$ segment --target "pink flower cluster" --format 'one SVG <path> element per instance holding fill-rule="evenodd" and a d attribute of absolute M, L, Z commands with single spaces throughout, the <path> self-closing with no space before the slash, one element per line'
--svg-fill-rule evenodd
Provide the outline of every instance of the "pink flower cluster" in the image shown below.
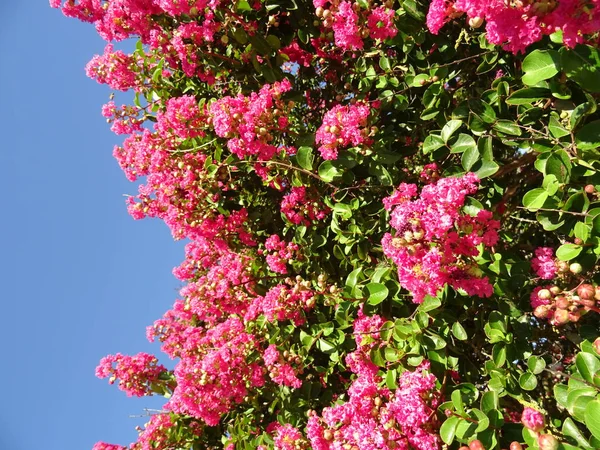
<path fill-rule="evenodd" d="M 290 188 L 290 192 L 285 195 L 281 203 L 281 211 L 290 222 L 297 225 L 301 225 L 310 226 L 316 221 L 324 219 L 329 214 L 330 210 L 318 200 L 318 197 L 310 194 L 304 186 Z"/>
<path fill-rule="evenodd" d="M 112 123 L 111 129 L 116 135 L 129 134 L 142 131 L 142 127 L 143 119 L 139 119 L 139 109 L 128 105 L 123 105 L 118 109 L 113 101 L 110 101 L 102 107 L 102 115 L 106 118 L 108 123 Z"/>
<path fill-rule="evenodd" d="M 243 322 L 238 318 L 234 316 L 211 328 L 205 329 L 201 327 L 179 324 L 184 326 L 183 330 L 172 327 L 167 332 L 180 334 L 176 336 L 167 336 L 181 341 L 176 355 L 182 359 L 177 363 L 174 373 L 177 384 L 172 396 L 165 408 L 178 414 L 188 415 L 201 420 L 211 426 L 217 425 L 222 415 L 230 411 L 233 406 L 242 402 L 250 389 L 264 385 L 264 368 L 255 362 L 251 362 L 251 356 L 257 349 L 257 343 L 253 335 L 246 332 Z"/>
<path fill-rule="evenodd" d="M 487 277 L 482 276 L 481 270 L 473 260 L 479 253 L 478 246 L 482 243 L 486 248 L 494 245 L 498 239 L 499 222 L 494 220 L 491 212 L 481 209 L 475 217 L 469 216 L 462 211 L 467 196 L 478 191 L 478 179 L 475 174 L 469 173 L 459 178 L 443 178 L 424 187 L 418 199 L 412 200 L 417 194 L 417 186 L 403 183 L 391 196 L 384 200 L 384 205 L 387 210 L 392 210 L 390 224 L 395 230 L 394 234 L 387 233 L 383 238 L 382 244 L 385 255 L 397 265 L 400 284 L 413 294 L 413 302 L 421 303 L 425 295 L 435 296 L 444 285 L 448 284 L 456 289 L 462 289 L 469 295 L 484 297 L 492 296 L 493 289 Z"/>
<path fill-rule="evenodd" d="M 323 158 L 327 160 L 333 160 L 337 158 L 339 149 L 350 145 L 357 146 L 363 144 L 369 144 L 367 122 L 370 111 L 369 105 L 358 103 L 354 105 L 337 105 L 325 113 L 322 123 L 316 133 L 316 142 L 320 145 L 319 150 Z"/>
<path fill-rule="evenodd" d="M 361 50 L 364 46 L 363 39 L 369 37 L 383 41 L 396 35 L 397 30 L 394 24 L 395 10 L 382 5 L 378 6 L 368 5 L 369 11 L 360 11 L 361 5 L 344 0 L 313 0 L 317 16 L 323 19 L 323 27 L 328 28 L 333 28 L 335 45 L 344 50 Z"/>
<path fill-rule="evenodd" d="M 126 450 L 126 447 L 118 445 L 109 444 L 104 442 L 97 442 L 92 448 L 92 450 Z"/>
<path fill-rule="evenodd" d="M 346 356 L 345 361 L 351 371 L 360 376 L 371 378 L 375 377 L 379 369 L 371 360 L 370 354 L 372 349 L 379 344 L 380 333 L 379 332 L 384 322 L 383 318 L 380 315 L 366 316 L 363 312 L 362 304 L 353 325 L 357 349 Z"/>
<path fill-rule="evenodd" d="M 542 431 L 545 426 L 545 420 L 543 414 L 536 410 L 528 407 L 525 407 L 522 413 L 521 421 L 525 427 L 533 431 L 538 432 Z"/>
<path fill-rule="evenodd" d="M 158 113 L 156 118 L 157 122 L 155 127 L 161 137 L 167 139 L 173 136 L 180 139 L 188 139 L 198 137 L 204 137 L 207 123 L 207 115 L 205 111 L 201 111 L 195 98 L 189 94 L 181 97 L 171 98 L 166 102 L 166 110 Z"/>
<path fill-rule="evenodd" d="M 140 397 L 152 394 L 151 389 L 151 384 L 159 381 L 159 376 L 168 370 L 163 366 L 158 364 L 158 360 L 155 356 L 145 353 L 139 353 L 133 356 L 122 355 L 119 353 L 102 358 L 96 369 L 96 376 L 101 379 L 105 378 L 109 378 L 109 383 L 112 384 L 119 379 L 119 389 L 123 390 L 129 396 L 136 396 Z"/>
<path fill-rule="evenodd" d="M 348 389 L 348 402 L 323 409 L 322 416 L 312 415 L 309 419 L 307 427 L 307 435 L 314 450 L 339 450 L 355 446 L 363 450 L 401 449 L 434 450 L 441 448 L 441 442 L 435 430 L 435 410 L 439 402 L 439 395 L 435 389 L 436 377 L 428 372 L 430 362 L 424 361 L 414 372 L 406 371 L 399 376 L 397 390 L 393 393 L 386 388 L 379 387 L 375 378 L 360 375 Z"/>
<path fill-rule="evenodd" d="M 582 0 L 561 0 L 557 2 L 542 1 L 530 2 L 495 0 L 432 0 L 427 17 L 427 26 L 432 33 L 437 34 L 446 22 L 465 13 L 473 26 L 485 20 L 487 37 L 491 43 L 504 46 L 504 48 L 515 53 L 523 51 L 531 44 L 540 40 L 543 36 L 559 31 L 563 31 L 563 40 L 566 45 L 572 47 L 579 43 L 585 42 L 586 36 L 590 36 L 600 31 L 600 3 L 595 0 L 591 2 Z"/>
<path fill-rule="evenodd" d="M 287 46 L 280 49 L 280 53 L 287 56 L 290 62 L 296 63 L 302 66 L 306 67 L 310 67 L 313 57 L 311 53 L 303 49 L 299 46 L 298 42 L 294 40 L 291 44 Z"/>
<path fill-rule="evenodd" d="M 197 48 L 201 48 L 203 44 L 214 40 L 214 35 L 219 27 L 218 23 L 214 22 L 214 13 L 211 11 L 206 13 L 204 22 L 200 26 L 197 22 L 183 23 L 173 32 L 173 37 L 170 42 L 181 64 L 182 69 L 189 78 L 197 75 L 201 76 L 203 72 Z M 203 81 L 213 81 L 208 78 Z"/>
<path fill-rule="evenodd" d="M 274 344 L 271 344 L 265 351 L 263 355 L 263 359 L 269 372 L 271 379 L 277 384 L 295 388 L 299 388 L 302 386 L 302 382 L 297 376 L 296 370 L 287 362 L 284 359 L 279 352 Z"/>
<path fill-rule="evenodd" d="M 298 245 L 292 242 L 286 242 L 281 240 L 278 235 L 272 235 L 265 241 L 265 247 L 268 252 L 266 256 L 266 261 L 270 270 L 275 273 L 284 274 L 288 274 L 287 264 L 291 261 L 299 258 L 300 254 Z"/>
<path fill-rule="evenodd" d="M 136 59 L 131 55 L 127 55 L 123 52 L 119 50 L 113 52 L 113 46 L 110 44 L 105 47 L 103 55 L 95 55 L 92 59 L 86 66 L 86 72 L 87 76 L 102 84 L 106 84 L 113 89 L 124 91 L 131 89 L 140 89 L 140 83 L 136 69 Z"/>
<path fill-rule="evenodd" d="M 304 311 L 308 311 L 314 307 L 315 301 L 314 293 L 310 288 L 309 281 L 295 280 L 288 280 L 290 284 L 280 284 L 273 287 L 263 296 L 257 296 L 249 307 L 244 319 L 248 321 L 254 320 L 261 314 L 265 316 L 269 321 L 281 321 L 290 320 L 297 326 L 302 325 L 305 321 Z"/>
<path fill-rule="evenodd" d="M 227 144 L 229 150 L 241 159 L 251 155 L 263 160 L 270 160 L 278 151 L 278 147 L 273 143 L 277 135 L 286 132 L 288 125 L 287 117 L 285 111 L 289 108 L 289 104 L 281 99 L 281 95 L 291 89 L 290 81 L 286 79 L 271 85 L 264 85 L 258 93 L 251 93 L 249 97 L 240 94 L 236 97 L 225 96 L 211 104 L 209 108 L 210 119 L 217 136 L 228 139 Z"/>
<path fill-rule="evenodd" d="M 552 248 L 544 247 L 540 247 L 535 250 L 535 257 L 531 261 L 532 268 L 541 279 L 548 280 L 552 279 L 556 276 L 558 271 L 556 262 L 554 256 L 554 251 Z"/>
<path fill-rule="evenodd" d="M 306 440 L 300 431 L 290 424 L 281 425 L 277 424 L 274 428 L 274 448 L 277 450 L 303 450 L 308 448 Z"/>

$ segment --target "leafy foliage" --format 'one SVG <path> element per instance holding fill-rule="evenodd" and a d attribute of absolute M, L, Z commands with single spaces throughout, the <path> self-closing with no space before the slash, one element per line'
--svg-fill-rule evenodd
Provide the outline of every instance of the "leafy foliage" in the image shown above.
<path fill-rule="evenodd" d="M 294 448 L 460 448 L 552 448 L 600 448 L 600 298 L 598 260 L 600 253 L 600 114 L 597 103 L 600 81 L 599 49 L 582 38 L 593 33 L 586 24 L 575 37 L 545 31 L 526 44 L 499 38 L 478 26 L 498 20 L 490 14 L 464 19 L 448 13 L 448 2 L 282 0 L 189 2 L 113 0 L 66 2 L 63 13 L 93 23 L 107 41 L 139 38 L 134 54 L 126 55 L 110 46 L 88 64 L 88 75 L 115 90 L 134 90 L 134 104 L 117 107 L 112 99 L 102 110 L 116 133 L 127 137 L 113 153 L 130 180 L 145 179 L 138 195 L 127 200 L 133 218 L 156 217 L 166 221 L 176 239 L 189 239 L 184 263 L 173 272 L 185 284 L 175 305 L 149 329 L 149 338 L 162 341 L 164 353 L 178 362 L 174 371 L 165 370 L 151 355 L 107 358 L 100 373 L 131 395 L 165 395 L 165 411 L 153 417 L 131 449 Z M 526 407 L 542 413 L 546 419 L 539 430 L 520 417 Z M 524 13 L 555 14 L 532 6 L 550 2 L 529 2 Z M 438 12 L 439 34 L 428 31 Z M 98 442 L 94 450 L 124 448 Z M 409 404 L 421 413 L 417 418 L 402 407 Z"/>

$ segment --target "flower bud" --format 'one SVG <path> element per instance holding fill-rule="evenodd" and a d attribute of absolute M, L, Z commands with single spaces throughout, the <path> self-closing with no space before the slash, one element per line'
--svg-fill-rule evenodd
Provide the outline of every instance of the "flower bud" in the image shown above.
<path fill-rule="evenodd" d="M 478 28 L 482 26 L 484 19 L 481 17 L 473 17 L 469 19 L 468 23 L 471 28 Z"/>
<path fill-rule="evenodd" d="M 549 289 L 541 289 L 538 293 L 537 295 L 539 299 L 546 300 L 547 300 L 551 299 L 552 295 L 552 294 Z"/>
<path fill-rule="evenodd" d="M 557 309 L 554 314 L 553 319 L 553 323 L 558 326 L 564 325 L 565 324 L 569 322 L 569 312 L 565 309 Z"/>
<path fill-rule="evenodd" d="M 593 346 L 597 354 L 598 353 L 600 356 L 600 337 L 593 342 Z"/>
<path fill-rule="evenodd" d="M 485 450 L 485 448 L 480 440 L 473 440 L 469 445 L 469 449 L 472 450 Z"/>
<path fill-rule="evenodd" d="M 557 286 L 553 286 L 550 288 L 550 292 L 554 295 L 556 295 L 560 293 L 561 291 L 561 289 Z"/>
<path fill-rule="evenodd" d="M 579 274 L 583 271 L 583 267 L 578 263 L 572 263 L 569 267 L 569 271 L 574 274 Z"/>
<path fill-rule="evenodd" d="M 540 319 L 544 319 L 548 317 L 551 307 L 548 305 L 540 305 L 534 309 L 534 316 Z"/>
<path fill-rule="evenodd" d="M 522 445 L 518 442 L 516 441 L 512 441 L 510 445 L 509 450 L 523 450 L 523 449 Z"/>
<path fill-rule="evenodd" d="M 589 194 L 594 194 L 596 191 L 595 185 L 589 184 L 585 186 L 585 192 Z"/>
<path fill-rule="evenodd" d="M 538 437 L 538 445 L 540 450 L 558 450 L 559 446 L 559 442 L 558 441 L 553 435 L 547 434 L 543 434 Z"/>
<path fill-rule="evenodd" d="M 595 294 L 595 289 L 593 285 L 589 284 L 581 284 L 577 289 L 577 293 L 579 297 L 583 300 L 591 300 L 594 298 Z"/>
<path fill-rule="evenodd" d="M 562 296 L 558 297 L 557 297 L 555 301 L 556 308 L 562 309 L 566 310 L 569 306 L 570 302 L 569 301 L 566 297 Z"/>

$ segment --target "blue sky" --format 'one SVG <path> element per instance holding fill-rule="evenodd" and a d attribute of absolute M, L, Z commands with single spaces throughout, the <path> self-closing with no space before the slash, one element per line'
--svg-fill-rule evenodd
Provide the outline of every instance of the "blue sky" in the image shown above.
<path fill-rule="evenodd" d="M 142 351 L 159 353 L 158 345 L 150 345 L 145 338 L 145 327 L 161 316 L 175 300 L 179 284 L 170 271 L 183 259 L 183 243 L 174 243 L 165 224 L 153 220 L 133 221 L 126 212 L 123 194 L 135 194 L 138 186 L 127 181 L 112 156 L 112 147 L 122 139 L 112 134 L 99 111 L 111 90 L 85 77 L 84 66 L 95 53 L 102 53 L 104 45 L 92 26 L 65 17 L 48 6 L 48 0 L 0 2 L 3 24 L 0 28 L 0 84 L 2 95 L 0 114 L 3 148 L 0 154 L 2 206 L 0 226 L 0 255 L 3 344 L 0 348 L 0 386 L 3 402 L 0 412 L 0 450 L 88 450 L 98 440 L 129 445 L 136 437 L 135 427 L 145 420 L 128 417 L 161 405 L 163 400 L 129 398 L 116 387 L 94 377 L 94 370 L 102 355 L 118 352 L 132 354 Z"/>

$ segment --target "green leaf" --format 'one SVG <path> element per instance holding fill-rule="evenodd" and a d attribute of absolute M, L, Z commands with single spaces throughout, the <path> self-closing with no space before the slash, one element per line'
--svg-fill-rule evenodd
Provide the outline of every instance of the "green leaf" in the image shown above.
<path fill-rule="evenodd" d="M 353 270 L 348 276 L 346 280 L 345 285 L 350 288 L 354 288 L 358 282 L 359 275 L 360 275 L 362 271 L 362 267 Z"/>
<path fill-rule="evenodd" d="M 600 439 L 600 400 L 598 399 L 589 402 L 586 407 L 584 415 L 585 423 L 587 427 L 592 434 L 596 439 Z"/>
<path fill-rule="evenodd" d="M 425 139 L 423 145 L 423 154 L 427 154 L 440 148 L 444 146 L 444 142 L 442 138 L 436 135 L 430 134 Z"/>
<path fill-rule="evenodd" d="M 445 443 L 449 445 L 453 442 L 455 436 L 456 430 L 458 424 L 461 419 L 456 416 L 451 416 L 443 422 L 440 428 L 440 436 Z"/>
<path fill-rule="evenodd" d="M 454 119 L 456 120 L 451 120 L 445 124 L 442 130 L 441 131 L 441 137 L 444 143 L 448 144 L 448 141 L 453 134 L 459 129 L 462 124 L 462 120 L 458 120 Z"/>
<path fill-rule="evenodd" d="M 491 411 L 498 409 L 499 405 L 499 397 L 497 393 L 493 391 L 488 391 L 483 394 L 481 399 L 480 406 L 482 411 L 487 414 Z"/>
<path fill-rule="evenodd" d="M 568 78 L 574 81 L 587 91 L 592 92 L 600 92 L 600 70 L 598 66 L 598 52 L 595 48 L 585 45 L 579 45 L 574 49 L 568 49 L 564 46 L 560 51 L 562 68 Z"/>
<path fill-rule="evenodd" d="M 460 133 L 458 138 L 451 146 L 451 153 L 462 153 L 472 148 L 477 148 L 476 143 L 472 136 L 466 134 Z"/>
<path fill-rule="evenodd" d="M 440 305 L 441 307 L 441 302 L 437 297 L 429 296 L 431 295 L 426 295 L 423 302 L 419 305 L 419 310 L 423 312 L 428 312 L 437 309 Z"/>
<path fill-rule="evenodd" d="M 335 167 L 331 161 L 325 161 L 321 163 L 318 169 L 318 173 L 321 179 L 326 182 L 332 182 L 336 177 L 341 176 L 341 172 Z"/>
<path fill-rule="evenodd" d="M 568 155 L 563 154 L 562 149 L 553 153 L 547 158 L 544 170 L 544 174 L 551 174 L 555 175 L 558 181 L 562 183 L 567 183 L 570 176 L 571 168 L 571 164 L 569 160 Z"/>
<path fill-rule="evenodd" d="M 596 372 L 600 371 L 600 360 L 594 355 L 590 353 L 584 352 L 580 352 L 576 357 L 575 362 L 578 370 L 584 380 L 590 383 L 593 383 L 594 376 Z"/>
<path fill-rule="evenodd" d="M 531 104 L 549 97 L 551 94 L 550 90 L 546 88 L 535 87 L 529 88 L 521 89 L 515 92 L 506 99 L 506 103 L 510 105 L 516 105 Z"/>
<path fill-rule="evenodd" d="M 546 363 L 544 359 L 540 357 L 536 356 L 531 356 L 528 360 L 527 364 L 528 366 L 529 371 L 536 375 L 542 372 L 546 366 Z"/>
<path fill-rule="evenodd" d="M 581 389 L 575 389 L 570 391 L 567 398 L 567 409 L 573 418 L 581 422 L 585 422 L 585 411 L 588 404 L 595 398 L 596 391 L 586 388 Z"/>
<path fill-rule="evenodd" d="M 465 415 L 464 405 L 462 397 L 461 391 L 457 389 L 452 392 L 451 397 L 452 402 L 455 409 L 459 414 L 464 415 Z"/>
<path fill-rule="evenodd" d="M 372 305 L 376 305 L 384 301 L 387 297 L 389 293 L 388 288 L 384 284 L 380 283 L 370 283 L 366 285 L 366 287 L 369 293 L 368 302 Z"/>
<path fill-rule="evenodd" d="M 562 384 L 556 384 L 553 389 L 554 397 L 556 400 L 558 404 L 564 408 L 566 408 L 568 393 L 568 388 L 566 385 Z"/>
<path fill-rule="evenodd" d="M 480 160 L 472 167 L 472 171 L 481 179 L 488 177 L 496 173 L 500 166 L 496 162 L 487 160 Z"/>
<path fill-rule="evenodd" d="M 588 449 L 591 448 L 589 443 L 572 419 L 567 417 L 564 422 L 562 428 L 563 435 L 573 438 L 580 447 Z"/>
<path fill-rule="evenodd" d="M 584 223 L 582 222 L 577 222 L 574 227 L 574 233 L 575 237 L 581 239 L 584 243 L 588 239 L 590 231 L 590 227 Z"/>
<path fill-rule="evenodd" d="M 557 249 L 556 254 L 557 258 L 562 261 L 568 261 L 578 256 L 582 250 L 582 246 L 570 243 L 567 243 L 562 245 Z"/>
<path fill-rule="evenodd" d="M 518 125 L 511 121 L 507 120 L 498 120 L 493 126 L 494 129 L 502 133 L 510 135 L 521 136 L 521 130 Z"/>
<path fill-rule="evenodd" d="M 479 151 L 476 145 L 470 147 L 462 154 L 461 161 L 463 168 L 468 172 L 479 159 L 480 155 Z"/>
<path fill-rule="evenodd" d="M 496 367 L 502 367 L 505 363 L 507 358 L 507 354 L 506 345 L 502 343 L 496 343 L 492 349 L 492 358 Z"/>
<path fill-rule="evenodd" d="M 385 56 L 381 56 L 379 60 L 379 65 L 381 69 L 385 72 L 389 72 L 391 70 L 390 59 Z"/>
<path fill-rule="evenodd" d="M 553 174 L 549 174 L 544 177 L 544 178 L 542 186 L 547 191 L 549 196 L 551 196 L 555 194 L 558 190 L 560 184 L 557 179 L 557 177 Z"/>
<path fill-rule="evenodd" d="M 559 72 L 559 56 L 558 52 L 551 50 L 536 50 L 526 56 L 522 63 L 522 69 L 525 73 L 522 77 L 523 83 L 530 86 L 538 84 L 541 81 L 551 78 Z"/>
<path fill-rule="evenodd" d="M 535 375 L 529 372 L 524 372 L 519 378 L 519 384 L 522 389 L 527 391 L 531 391 L 537 387 L 537 379 Z"/>
<path fill-rule="evenodd" d="M 600 147 L 600 120 L 596 120 L 587 124 L 577 132 L 575 136 L 578 149 L 583 150 L 595 149 Z"/>
<path fill-rule="evenodd" d="M 541 188 L 536 188 L 526 193 L 523 198 L 523 206 L 530 210 L 536 210 L 542 207 L 548 198 L 548 193 L 545 189 Z"/>
<path fill-rule="evenodd" d="M 457 339 L 461 340 L 465 340 L 469 337 L 468 336 L 464 328 L 459 322 L 455 322 L 452 326 L 452 330 L 451 328 L 452 333 Z"/>
<path fill-rule="evenodd" d="M 297 161 L 300 166 L 304 169 L 308 170 L 312 170 L 313 168 L 314 155 L 313 155 L 311 147 L 303 146 L 298 149 L 296 156 Z"/>
<path fill-rule="evenodd" d="M 548 128 L 553 137 L 560 138 L 568 135 L 571 133 L 560 123 L 558 114 L 554 111 L 550 113 L 550 118 Z"/>

